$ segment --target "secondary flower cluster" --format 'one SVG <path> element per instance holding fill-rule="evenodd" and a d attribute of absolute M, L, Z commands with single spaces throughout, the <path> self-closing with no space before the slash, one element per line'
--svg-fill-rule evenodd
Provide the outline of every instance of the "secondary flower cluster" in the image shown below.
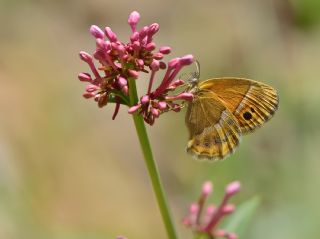
<path fill-rule="evenodd" d="M 115 102 L 116 106 L 113 120 L 116 116 L 121 103 L 130 106 L 129 113 L 133 113 L 137 112 L 143 115 L 145 121 L 151 125 L 153 124 L 155 119 L 162 113 L 170 110 L 178 112 L 182 106 L 181 101 L 192 100 L 193 94 L 185 92 L 175 95 L 168 94 L 180 86 L 185 85 L 182 80 L 177 80 L 176 77 L 179 72 L 184 66 L 189 65 L 193 62 L 193 56 L 189 55 L 179 58 L 174 58 L 167 64 L 163 61 L 164 55 L 171 53 L 171 48 L 167 46 L 163 46 L 156 50 L 156 45 L 153 38 L 159 29 L 159 24 L 155 23 L 137 30 L 137 25 L 141 15 L 135 11 L 129 15 L 128 22 L 132 31 L 129 42 L 125 43 L 121 42 L 111 28 L 106 26 L 104 30 L 95 25 L 90 26 L 90 32 L 96 41 L 96 48 L 93 55 L 83 51 L 80 52 L 80 58 L 89 65 L 92 74 L 86 72 L 80 73 L 78 77 L 80 81 L 89 82 L 83 95 L 86 98 L 93 98 L 97 103 L 99 107 L 103 107 L 109 102 Z M 148 92 L 141 97 L 139 102 L 130 103 L 129 79 L 138 79 L 140 72 L 150 73 Z M 158 87 L 152 92 L 152 88 L 155 77 L 157 71 L 166 69 L 166 73 Z M 97 68 L 94 60 L 98 61 L 99 66 Z"/>
<path fill-rule="evenodd" d="M 192 203 L 189 209 L 189 213 L 183 220 L 183 224 L 188 227 L 192 229 L 195 233 L 208 235 L 211 238 L 218 238 L 237 239 L 237 234 L 227 232 L 221 229 L 217 229 L 218 225 L 225 216 L 230 214 L 235 211 L 235 206 L 232 204 L 228 204 L 229 199 L 234 195 L 240 190 L 240 183 L 237 181 L 231 183 L 227 186 L 225 190 L 225 194 L 223 199 L 219 206 L 213 205 L 214 204 L 208 205 L 205 209 L 205 203 L 208 197 L 212 192 L 213 186 L 211 182 L 205 182 L 203 185 L 202 192 L 198 202 Z"/>

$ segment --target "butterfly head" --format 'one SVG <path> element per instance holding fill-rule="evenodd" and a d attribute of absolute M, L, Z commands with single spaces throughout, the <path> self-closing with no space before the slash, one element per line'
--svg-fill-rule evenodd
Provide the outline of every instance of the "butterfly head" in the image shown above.
<path fill-rule="evenodd" d="M 186 81 L 188 84 L 191 90 L 191 91 L 195 91 L 195 89 L 196 89 L 199 82 L 200 76 L 200 65 L 198 61 L 197 60 L 195 61 L 196 69 L 194 72 L 190 73 L 189 77 L 186 80 Z"/>

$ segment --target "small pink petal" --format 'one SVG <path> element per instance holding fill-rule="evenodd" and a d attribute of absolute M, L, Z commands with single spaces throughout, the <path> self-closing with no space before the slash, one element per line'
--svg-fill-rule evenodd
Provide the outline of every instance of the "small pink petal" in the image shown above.
<path fill-rule="evenodd" d="M 139 75 L 137 71 L 129 69 L 128 71 L 129 75 L 135 78 L 138 78 Z"/>
<path fill-rule="evenodd" d="M 96 95 L 94 93 L 86 92 L 84 94 L 83 92 L 83 97 L 87 99 L 94 97 Z"/>
<path fill-rule="evenodd" d="M 176 68 L 180 61 L 180 58 L 173 58 L 173 59 L 169 61 L 168 66 L 169 70 L 170 69 Z"/>
<path fill-rule="evenodd" d="M 148 34 L 150 35 L 154 35 L 157 31 L 158 33 L 158 31 L 160 27 L 158 23 L 154 23 L 150 25 L 148 29 Z"/>
<path fill-rule="evenodd" d="M 227 204 L 229 205 L 224 206 L 222 210 L 223 214 L 229 214 L 233 212 L 234 212 L 235 208 L 235 205 L 231 204 Z"/>
<path fill-rule="evenodd" d="M 92 56 L 88 53 L 84 51 L 81 51 L 79 54 L 79 55 L 81 59 L 82 60 L 86 62 L 92 62 Z"/>
<path fill-rule="evenodd" d="M 140 19 L 140 15 L 137 11 L 133 11 L 129 16 L 128 21 L 128 23 L 132 29 L 133 33 L 136 29 L 136 27 Z"/>
<path fill-rule="evenodd" d="M 202 194 L 205 196 L 207 196 L 212 193 L 213 186 L 212 182 L 208 181 L 204 183 L 202 189 Z M 193 99 L 193 96 L 192 97 Z"/>
<path fill-rule="evenodd" d="M 145 95 L 143 96 L 142 96 L 140 101 L 141 101 L 142 104 L 144 104 L 148 103 L 150 99 L 149 95 Z"/>
<path fill-rule="evenodd" d="M 104 52 L 100 50 L 96 50 L 93 55 L 95 59 L 99 60 L 103 60 L 101 61 L 105 60 L 105 56 Z"/>
<path fill-rule="evenodd" d="M 122 55 L 124 54 L 126 50 L 124 46 L 121 44 L 114 42 L 112 42 L 111 45 L 114 50 L 118 51 L 119 54 Z"/>
<path fill-rule="evenodd" d="M 117 37 L 115 33 L 112 31 L 110 27 L 106 27 L 105 29 L 105 33 L 108 38 L 111 42 L 115 42 L 117 41 Z"/>
<path fill-rule="evenodd" d="M 131 114 L 135 113 L 137 110 L 141 108 L 141 104 L 138 104 L 129 108 L 128 113 Z"/>
<path fill-rule="evenodd" d="M 151 64 L 150 65 L 151 70 L 154 71 L 158 71 L 160 67 L 160 64 L 158 60 L 153 60 Z"/>
<path fill-rule="evenodd" d="M 225 237 L 226 236 L 226 232 L 224 230 L 220 229 L 219 228 L 216 232 L 215 230 L 214 236 L 217 237 Z"/>
<path fill-rule="evenodd" d="M 158 52 L 153 55 L 154 59 L 159 60 L 163 59 L 163 54 L 159 52 Z"/>
<path fill-rule="evenodd" d="M 92 80 L 92 79 L 89 73 L 81 73 L 78 75 L 78 79 L 81 81 L 86 82 L 91 82 Z"/>
<path fill-rule="evenodd" d="M 146 50 L 148 51 L 152 51 L 156 48 L 156 44 L 153 42 L 149 43 L 146 45 Z"/>
<path fill-rule="evenodd" d="M 119 85 L 121 88 L 127 85 L 127 80 L 124 78 L 120 76 L 119 75 L 118 81 L 117 81 Z"/>
<path fill-rule="evenodd" d="M 128 86 L 123 86 L 121 89 L 122 92 L 126 95 L 128 95 Z"/>
<path fill-rule="evenodd" d="M 133 49 L 135 50 L 139 50 L 140 48 L 140 42 L 138 41 L 134 41 L 132 44 Z"/>
<path fill-rule="evenodd" d="M 199 207 L 198 203 L 192 203 L 190 206 L 189 210 L 190 214 L 197 214 L 199 211 Z"/>
<path fill-rule="evenodd" d="M 161 112 L 157 109 L 152 107 L 151 109 L 151 113 L 157 118 L 159 117 L 160 113 Z"/>
<path fill-rule="evenodd" d="M 230 197 L 231 196 L 235 194 L 240 191 L 241 187 L 241 185 L 239 181 L 234 181 L 236 182 L 233 182 L 228 185 L 227 186 L 225 191 L 226 195 Z"/>
<path fill-rule="evenodd" d="M 138 59 L 137 62 L 137 64 L 141 67 L 145 66 L 144 65 L 144 61 L 142 59 Z"/>
<path fill-rule="evenodd" d="M 105 41 L 103 39 L 99 38 L 96 39 L 96 44 L 97 48 L 101 49 L 105 49 Z"/>
<path fill-rule="evenodd" d="M 184 84 L 186 83 L 182 80 L 180 79 L 179 79 L 175 81 L 169 86 L 171 86 L 175 87 L 175 88 Z"/>
<path fill-rule="evenodd" d="M 91 92 L 93 92 L 99 89 L 99 87 L 95 85 L 89 84 L 91 85 L 87 85 L 86 87 L 86 91 L 90 93 Z"/>
<path fill-rule="evenodd" d="M 185 93 L 182 93 L 176 96 L 177 99 L 179 99 L 188 101 L 192 101 L 194 97 L 194 96 L 193 94 L 188 92 L 183 92 Z"/>
<path fill-rule="evenodd" d="M 189 65 L 193 63 L 194 59 L 193 55 L 189 54 L 191 55 L 187 55 L 180 58 L 180 64 L 185 65 Z"/>
<path fill-rule="evenodd" d="M 144 39 L 147 34 L 148 28 L 149 27 L 145 26 L 140 30 L 139 35 L 140 40 Z"/>
<path fill-rule="evenodd" d="M 90 32 L 95 38 L 99 39 L 103 39 L 105 35 L 104 34 L 104 33 L 98 26 L 94 25 L 93 24 L 90 28 Z"/>
<path fill-rule="evenodd" d="M 169 54 L 171 52 L 171 48 L 167 46 L 164 46 L 160 48 L 159 51 L 160 53 L 165 54 Z"/>
<path fill-rule="evenodd" d="M 131 42 L 133 42 L 139 40 L 139 33 L 137 32 L 133 32 L 130 38 Z"/>
<path fill-rule="evenodd" d="M 213 214 L 214 214 L 216 208 L 215 207 L 213 204 L 211 204 L 206 208 L 205 215 L 205 216 L 203 220 L 204 224 L 207 225 L 211 219 Z"/>
<path fill-rule="evenodd" d="M 163 110 L 167 108 L 167 103 L 163 101 L 159 101 L 161 102 L 158 102 L 158 108 L 161 110 Z"/>

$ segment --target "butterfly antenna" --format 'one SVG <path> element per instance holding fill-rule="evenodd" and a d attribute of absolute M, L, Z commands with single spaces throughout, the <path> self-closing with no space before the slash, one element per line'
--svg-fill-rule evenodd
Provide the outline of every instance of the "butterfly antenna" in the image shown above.
<path fill-rule="evenodd" d="M 198 60 L 195 60 L 196 70 L 195 74 L 195 78 L 200 79 L 200 64 Z"/>

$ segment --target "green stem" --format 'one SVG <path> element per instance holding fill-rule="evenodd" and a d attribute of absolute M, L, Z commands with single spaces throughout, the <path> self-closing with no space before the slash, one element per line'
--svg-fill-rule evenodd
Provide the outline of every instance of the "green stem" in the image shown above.
<path fill-rule="evenodd" d="M 177 239 L 177 237 L 172 219 L 170 213 L 167 202 L 165 194 L 161 183 L 159 174 L 156 163 L 155 163 L 147 133 L 144 122 L 143 118 L 140 114 L 134 113 L 133 118 L 134 122 L 140 143 L 141 148 L 144 156 L 144 158 L 148 171 L 152 184 L 152 185 L 158 204 L 167 233 L 169 239 Z M 130 106 L 135 105 L 138 101 L 135 79 L 129 78 L 129 90 Z"/>

